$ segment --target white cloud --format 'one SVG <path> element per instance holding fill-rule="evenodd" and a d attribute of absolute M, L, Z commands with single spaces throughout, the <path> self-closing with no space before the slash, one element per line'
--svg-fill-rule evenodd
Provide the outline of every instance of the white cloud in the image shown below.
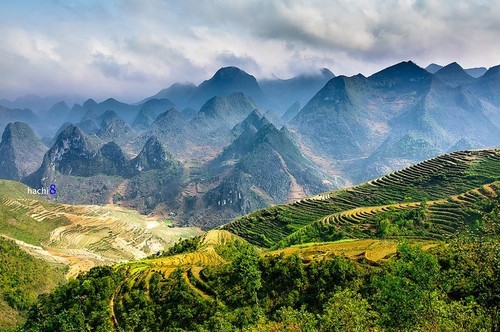
<path fill-rule="evenodd" d="M 396 62 L 411 59 L 424 66 L 431 62 L 445 64 L 456 61 L 467 67 L 497 65 L 500 52 L 500 2 L 481 0 L 432 1 L 420 0 L 353 1 L 299 0 L 221 0 L 215 1 L 119 0 L 111 2 L 88 1 L 84 2 L 66 1 L 39 2 L 29 0 L 21 2 L 0 2 L 0 18 L 3 22 L 0 67 L 0 98 L 32 93 L 42 94 L 72 92 L 96 97 L 141 98 L 177 81 L 192 81 L 197 83 L 209 77 L 221 66 L 236 65 L 258 77 L 268 77 L 273 74 L 285 77 L 327 66 L 336 74 L 370 74 Z"/>

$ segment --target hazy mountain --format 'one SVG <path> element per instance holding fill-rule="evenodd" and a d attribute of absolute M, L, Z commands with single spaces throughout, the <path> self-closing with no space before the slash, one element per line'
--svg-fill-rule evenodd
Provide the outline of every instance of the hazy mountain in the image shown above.
<path fill-rule="evenodd" d="M 468 68 L 463 70 L 469 75 L 474 78 L 478 78 L 484 74 L 487 70 L 487 68 L 483 67 L 478 67 L 474 68 Z M 433 63 L 432 63 L 425 68 L 428 72 L 434 74 L 438 72 L 439 70 L 443 68 L 443 66 Z"/>
<path fill-rule="evenodd" d="M 142 211 L 150 211 L 161 202 L 165 203 L 177 196 L 182 184 L 182 167 L 155 137 L 151 137 L 137 156 L 129 161 L 122 149 L 115 142 L 109 142 L 103 145 L 93 137 L 86 134 L 75 125 L 69 125 L 60 133 L 51 149 L 45 153 L 42 165 L 32 174 L 25 178 L 23 182 L 35 188 L 47 187 L 52 183 L 56 183 L 58 187 L 58 199 L 70 203 L 83 203 L 102 204 L 111 200 L 124 201 L 128 204 Z M 118 196 L 114 196 L 115 191 Z"/>
<path fill-rule="evenodd" d="M 247 130 L 253 127 L 258 130 L 270 123 L 268 120 L 259 110 L 255 109 L 241 122 L 237 124 L 233 127 L 232 132 L 236 137 L 240 135 Z"/>
<path fill-rule="evenodd" d="M 147 141 L 139 155 L 133 159 L 128 163 L 129 177 L 125 191 L 120 199 L 123 199 L 127 205 L 135 208 L 144 213 L 149 213 L 160 204 L 171 206 L 177 206 L 177 199 L 183 185 L 183 167 L 157 138 L 153 136 Z"/>
<path fill-rule="evenodd" d="M 133 173 L 139 173 L 145 171 L 156 169 L 165 169 L 169 167 L 174 163 L 177 163 L 169 152 L 165 148 L 158 139 L 157 137 L 153 136 L 148 140 L 140 153 L 133 159 L 129 162 L 129 167 Z"/>
<path fill-rule="evenodd" d="M 465 69 L 466 73 L 473 77 L 474 78 L 478 78 L 485 74 L 487 70 L 487 68 L 483 67 L 476 67 L 478 68 L 473 68 Z"/>
<path fill-rule="evenodd" d="M 219 128 L 217 127 L 231 128 L 236 124 L 246 118 L 251 111 L 257 108 L 257 104 L 243 93 L 239 92 L 231 94 L 227 97 L 213 97 L 206 102 L 201 108 L 199 112 L 193 120 L 194 123 L 201 123 L 211 128 Z"/>
<path fill-rule="evenodd" d="M 152 98 L 143 103 L 132 125 L 134 129 L 143 130 L 148 129 L 153 123 L 158 116 L 160 114 L 174 107 L 174 104 L 169 99 L 165 98 L 160 99 Z"/>
<path fill-rule="evenodd" d="M 0 145 L 0 178 L 14 180 L 20 180 L 25 176 L 35 171 L 40 165 L 47 148 L 38 138 L 28 124 L 17 122 L 7 124 L 3 133 Z"/>
<path fill-rule="evenodd" d="M 53 129 L 57 128 L 69 118 L 71 109 L 63 100 L 51 106 L 48 110 L 41 113 L 42 119 L 45 125 Z"/>
<path fill-rule="evenodd" d="M 381 139 L 389 133 L 388 121 L 394 117 L 399 115 L 417 103 L 429 88 L 432 80 L 431 74 L 409 61 L 389 67 L 367 78 L 361 75 L 351 77 L 339 76 L 329 81 L 309 102 L 290 123 L 317 150 L 332 158 L 339 160 L 367 155 L 381 143 Z"/>
<path fill-rule="evenodd" d="M 389 67 L 367 78 L 360 75 L 349 77 L 340 76 L 332 79 L 300 111 L 290 123 L 299 136 L 300 140 L 314 153 L 334 162 L 342 168 L 341 172 L 356 182 L 366 180 L 450 150 L 454 146 L 462 140 L 474 143 L 473 149 L 499 145 L 500 132 L 496 124 L 499 120 L 498 99 L 498 70 L 494 67 L 477 80 L 466 73 L 458 64 L 454 63 L 440 69 L 433 75 L 409 61 Z"/>
<path fill-rule="evenodd" d="M 163 99 L 165 98 L 170 100 L 178 107 L 182 109 L 188 106 L 189 102 L 193 95 L 196 90 L 196 85 L 187 81 L 186 83 L 175 83 L 169 87 L 160 91 L 156 95 L 147 98 L 138 104 L 142 104 L 146 102 L 151 99 Z"/>
<path fill-rule="evenodd" d="M 199 108 L 204 105 L 207 101 L 215 96 L 220 97 L 228 97 L 236 92 L 240 92 L 251 98 L 262 107 L 269 106 L 269 100 L 262 91 L 255 77 L 236 67 L 224 67 L 217 71 L 212 78 L 201 83 L 194 92 L 189 102 L 189 105 L 194 108 Z"/>
<path fill-rule="evenodd" d="M 92 135 L 96 135 L 100 128 L 100 116 L 99 112 L 93 109 L 89 109 L 91 110 L 87 110 L 85 114 L 81 119 L 76 125 L 86 133 Z"/>
<path fill-rule="evenodd" d="M 352 77 L 338 76 L 327 83 L 307 104 L 290 123 L 299 130 L 300 134 L 310 141 L 315 148 L 333 158 L 338 159 L 350 158 L 354 155 L 363 155 L 373 144 L 370 134 L 373 128 L 366 113 L 361 93 L 368 85 L 366 78 L 359 76 Z"/>
<path fill-rule="evenodd" d="M 54 105 L 62 101 L 71 104 L 76 103 L 85 99 L 81 96 L 77 95 L 55 95 L 43 97 L 39 96 L 35 94 L 29 94 L 24 96 L 19 97 L 12 101 L 5 99 L 0 100 L 0 104 L 10 108 L 18 108 L 23 109 L 27 108 L 37 112 L 41 111 L 45 111 L 49 109 Z"/>
<path fill-rule="evenodd" d="M 38 170 L 27 178 L 26 182 L 34 187 L 40 187 L 44 179 L 55 176 L 55 172 L 63 174 L 79 176 L 88 176 L 95 173 L 100 170 L 100 166 L 93 163 L 93 159 L 98 151 L 100 145 L 95 139 L 84 133 L 81 129 L 74 125 L 69 125 L 59 134 L 53 146 L 45 153 L 42 164 Z"/>
<path fill-rule="evenodd" d="M 469 88 L 477 95 L 481 98 L 497 107 L 500 107 L 500 65 L 492 67 L 473 84 Z"/>
<path fill-rule="evenodd" d="M 167 111 L 158 115 L 148 131 L 140 135 L 143 139 L 153 136 L 157 137 L 174 155 L 183 155 L 196 145 L 196 137 L 195 133 L 191 131 L 191 127 L 185 116 L 177 110 L 177 108 L 173 107 Z"/>
<path fill-rule="evenodd" d="M 404 167 L 454 149 L 460 141 L 474 142 L 474 146 L 463 146 L 463 148 L 479 148 L 495 146 L 499 143 L 500 131 L 490 120 L 480 102 L 471 92 L 461 87 L 453 88 L 438 79 L 434 79 L 429 90 L 419 102 L 409 110 L 391 121 L 391 132 L 380 146 L 367 159 L 362 161 L 358 176 L 353 168 L 350 168 L 356 182 L 370 179 L 398 168 Z"/>
<path fill-rule="evenodd" d="M 8 123 L 15 122 L 23 122 L 28 124 L 33 127 L 35 132 L 38 132 L 37 127 L 40 123 L 40 119 L 29 109 L 11 109 L 0 105 L 0 128 L 4 128 Z"/>
<path fill-rule="evenodd" d="M 289 79 L 280 79 L 278 78 L 258 81 L 264 93 L 278 106 L 277 110 L 281 116 L 294 102 L 298 102 L 303 105 L 305 105 L 327 82 L 335 76 L 330 70 L 324 68 L 316 73 L 303 74 Z"/>
<path fill-rule="evenodd" d="M 444 67 L 442 65 L 434 64 L 436 63 L 431 63 L 424 69 L 427 71 L 432 74 L 434 74 L 438 71 Z"/>
<path fill-rule="evenodd" d="M 453 87 L 459 86 L 463 86 L 467 84 L 471 83 L 476 80 L 471 76 L 470 76 L 458 63 L 454 62 L 442 68 L 435 73 L 435 76 L 441 80 L 445 83 Z"/>
<path fill-rule="evenodd" d="M 97 136 L 107 142 L 113 141 L 121 145 L 125 145 L 132 142 L 137 135 L 133 129 L 121 118 L 112 110 L 108 110 L 99 117 L 100 122 L 100 126 L 98 131 Z"/>

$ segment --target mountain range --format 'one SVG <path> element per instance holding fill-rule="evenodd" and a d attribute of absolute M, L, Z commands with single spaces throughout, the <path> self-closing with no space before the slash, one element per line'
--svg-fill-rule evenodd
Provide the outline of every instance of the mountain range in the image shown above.
<path fill-rule="evenodd" d="M 278 78 L 260 80 L 236 67 L 221 68 L 211 77 L 198 86 L 188 83 L 177 83 L 153 96 L 134 104 L 123 103 L 112 98 L 99 102 L 90 99 L 70 107 L 66 102 L 58 102 L 46 110 L 32 111 L 1 107 L 0 122 L 25 122 L 6 129 L 0 148 L 4 166 L 1 177 L 23 181 L 34 186 L 44 186 L 56 180 L 66 194 L 61 193 L 57 199 L 73 203 L 105 203 L 116 202 L 148 212 L 176 214 L 176 222 L 212 227 L 238 215 L 269 205 L 297 199 L 339 186 L 358 183 L 437 155 L 457 150 L 498 146 L 500 134 L 499 69 L 495 66 L 478 75 L 480 69 L 466 70 L 456 63 L 423 69 L 410 60 L 389 67 L 368 77 L 359 74 L 351 77 L 337 76 L 326 69 L 283 80 Z M 170 156 L 171 166 L 137 173 L 132 165 L 151 142 L 156 142 Z M 153 189 L 164 194 L 154 200 Z M 169 186 L 170 195 L 161 189 L 162 184 Z M 42 138 L 29 134 L 30 128 Z"/>
<path fill-rule="evenodd" d="M 260 80 L 236 67 L 223 67 L 201 84 L 177 83 L 137 103 L 127 104 L 111 98 L 98 102 L 90 98 L 81 103 L 30 97 L 11 102 L 0 100 L 0 125 L 4 126 L 0 149 L 0 329 L 31 331 L 132 330 L 262 331 L 281 330 L 332 331 L 495 330 L 498 325 L 498 227 L 500 183 L 500 67 L 464 69 L 458 63 L 423 68 L 407 60 L 370 75 L 336 76 L 327 69 L 287 79 Z M 36 195 L 29 191 L 56 185 L 56 193 Z M 20 104 L 33 104 L 33 111 Z"/>

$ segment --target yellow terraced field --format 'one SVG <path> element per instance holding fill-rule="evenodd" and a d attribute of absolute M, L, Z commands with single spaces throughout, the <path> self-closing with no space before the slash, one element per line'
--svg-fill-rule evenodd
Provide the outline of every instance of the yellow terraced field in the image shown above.
<path fill-rule="evenodd" d="M 282 253 L 286 255 L 296 254 L 305 259 L 320 259 L 328 255 L 332 255 L 345 256 L 354 259 L 362 258 L 374 262 L 385 259 L 396 253 L 398 242 L 394 240 L 387 240 L 365 239 L 364 240 L 342 241 L 330 243 L 326 243 L 310 244 L 271 251 L 267 254 L 278 255 Z M 436 245 L 436 242 L 428 242 L 422 241 L 421 243 L 424 249 L 428 249 Z"/>
<path fill-rule="evenodd" d="M 202 234 L 199 229 L 191 228 L 172 228 L 163 222 L 117 206 L 71 205 L 49 203 L 40 199 L 33 199 L 27 198 L 22 195 L 12 195 L 8 192 L 0 192 L 0 207 L 4 214 L 13 216 L 8 219 L 0 220 L 0 234 L 17 240 L 18 245 L 24 250 L 35 256 L 49 261 L 62 263 L 70 266 L 69 276 L 73 276 L 94 266 L 105 264 L 111 264 L 126 260 L 143 258 L 169 247 L 180 239 Z M 21 186 L 23 185 L 6 181 L 2 181 L 3 186 Z"/>

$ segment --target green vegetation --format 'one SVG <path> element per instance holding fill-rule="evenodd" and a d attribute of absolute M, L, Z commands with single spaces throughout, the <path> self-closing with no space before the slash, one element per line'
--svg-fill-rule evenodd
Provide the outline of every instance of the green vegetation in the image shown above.
<path fill-rule="evenodd" d="M 322 259 L 307 262 L 296 255 L 273 255 L 259 256 L 251 246 L 242 246 L 230 263 L 204 268 L 199 275 L 179 267 L 168 276 L 155 269 L 133 274 L 125 269 L 98 268 L 61 287 L 49 296 L 44 296 L 38 304 L 31 309 L 29 319 L 24 328 L 28 331 L 81 330 L 109 331 L 115 323 L 115 330 L 140 331 L 373 331 L 497 331 L 500 321 L 499 306 L 500 248 L 496 239 L 479 241 L 472 237 L 456 239 L 445 245 L 426 251 L 417 246 L 401 243 L 396 256 L 381 265 L 372 265 L 337 256 L 327 256 Z"/>
<path fill-rule="evenodd" d="M 51 291 L 60 283 L 64 280 L 65 268 L 61 266 L 47 263 L 39 259 L 37 259 L 19 249 L 14 242 L 0 237 L 0 330 L 4 330 L 13 327 L 26 319 L 27 310 L 33 305 L 39 294 Z"/>
<path fill-rule="evenodd" d="M 27 323 L 19 330 L 28 331 L 289 331 L 498 331 L 500 327 L 500 199 L 499 149 L 456 153 L 434 159 L 363 185 L 318 196 L 289 205 L 265 209 L 241 218 L 222 229 L 210 231 L 201 236 L 179 242 L 166 252 L 142 260 L 123 263 L 114 267 L 96 268 L 57 288 L 52 294 L 43 296 L 30 308 Z M 269 251 L 262 246 L 283 248 Z"/>
<path fill-rule="evenodd" d="M 284 247 L 295 244 L 323 241 L 333 241 L 345 238 L 371 238 L 377 236 L 406 236 L 427 239 L 451 236 L 459 226 L 465 223 L 475 223 L 469 211 L 477 210 L 482 201 L 492 199 L 498 192 L 500 176 L 500 149 L 458 152 L 428 160 L 361 185 L 316 196 L 290 204 L 272 207 L 251 213 L 228 224 L 224 228 L 261 247 Z M 395 212 L 399 210 L 418 209 L 422 202 L 427 202 L 425 221 L 420 217 L 411 215 L 415 212 Z"/>
<path fill-rule="evenodd" d="M 48 211 L 55 207 L 55 205 L 47 202 L 37 195 L 32 195 L 28 194 L 27 187 L 20 183 L 12 181 L 0 180 L 0 233 L 33 245 L 38 245 L 43 241 L 48 240 L 50 236 L 50 232 L 58 227 L 69 224 L 69 221 L 63 216 L 59 216 Z"/>

